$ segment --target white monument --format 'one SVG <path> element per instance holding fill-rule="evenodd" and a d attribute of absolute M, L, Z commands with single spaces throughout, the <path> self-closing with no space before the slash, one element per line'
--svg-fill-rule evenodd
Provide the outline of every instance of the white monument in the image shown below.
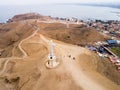
<path fill-rule="evenodd" d="M 53 68 L 55 67 L 60 63 L 56 61 L 56 57 L 54 53 L 54 47 L 55 45 L 51 39 L 50 44 L 50 52 L 48 56 L 48 60 L 46 64 L 46 66 L 49 68 Z"/>

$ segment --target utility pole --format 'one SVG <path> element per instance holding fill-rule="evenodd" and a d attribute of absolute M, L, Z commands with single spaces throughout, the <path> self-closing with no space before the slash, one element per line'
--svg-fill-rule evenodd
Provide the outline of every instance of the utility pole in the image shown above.
<path fill-rule="evenodd" d="M 69 28 L 69 22 L 67 18 L 66 19 L 66 27 Z"/>

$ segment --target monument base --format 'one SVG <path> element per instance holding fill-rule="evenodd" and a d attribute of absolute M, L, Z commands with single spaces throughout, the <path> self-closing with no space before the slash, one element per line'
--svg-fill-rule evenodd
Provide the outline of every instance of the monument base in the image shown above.
<path fill-rule="evenodd" d="M 56 58 L 52 58 L 52 60 L 50 57 L 49 59 L 46 63 L 46 67 L 49 68 L 54 68 L 58 66 L 59 64 L 60 63 L 56 61 Z"/>
<path fill-rule="evenodd" d="M 47 69 L 48 68 L 52 68 L 50 69 L 57 67 L 59 64 L 59 62 L 54 62 L 56 61 L 51 62 L 47 61 L 46 64 Z"/>

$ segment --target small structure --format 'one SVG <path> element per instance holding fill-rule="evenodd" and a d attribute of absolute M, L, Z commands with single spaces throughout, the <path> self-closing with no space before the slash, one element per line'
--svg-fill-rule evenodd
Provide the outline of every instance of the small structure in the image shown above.
<path fill-rule="evenodd" d="M 58 66 L 59 62 L 56 61 L 56 57 L 54 53 L 54 47 L 55 45 L 51 39 L 50 44 L 50 54 L 48 56 L 48 60 L 46 64 L 47 68 L 56 68 L 54 67 Z"/>
<path fill-rule="evenodd" d="M 106 42 L 111 46 L 117 46 L 117 40 L 107 40 Z"/>
<path fill-rule="evenodd" d="M 120 44 L 120 40 L 117 40 L 117 43 Z"/>
<path fill-rule="evenodd" d="M 92 46 L 87 46 L 85 47 L 92 51 L 97 51 L 96 47 Z"/>
<path fill-rule="evenodd" d="M 120 61 L 118 57 L 110 56 L 109 57 L 110 61 L 115 64 L 120 63 Z"/>

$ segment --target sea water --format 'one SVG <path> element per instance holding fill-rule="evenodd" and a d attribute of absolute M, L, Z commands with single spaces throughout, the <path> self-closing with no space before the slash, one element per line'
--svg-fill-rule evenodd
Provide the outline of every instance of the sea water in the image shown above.
<path fill-rule="evenodd" d="M 111 13 L 114 12 L 119 12 L 120 10 L 120 9 L 107 7 L 102 7 L 81 5 L 69 4 L 71 5 L 65 4 L 42 4 L 38 5 L 15 5 L 11 6 L 7 5 L 0 6 L 0 22 L 5 22 L 9 19 L 13 17 L 14 15 L 33 12 L 41 13 L 39 14 L 55 17 L 60 17 L 67 18 L 76 17 L 76 18 L 84 20 L 85 19 L 93 19 L 110 20 L 120 20 L 120 16 L 119 18 L 116 13 Z"/>

